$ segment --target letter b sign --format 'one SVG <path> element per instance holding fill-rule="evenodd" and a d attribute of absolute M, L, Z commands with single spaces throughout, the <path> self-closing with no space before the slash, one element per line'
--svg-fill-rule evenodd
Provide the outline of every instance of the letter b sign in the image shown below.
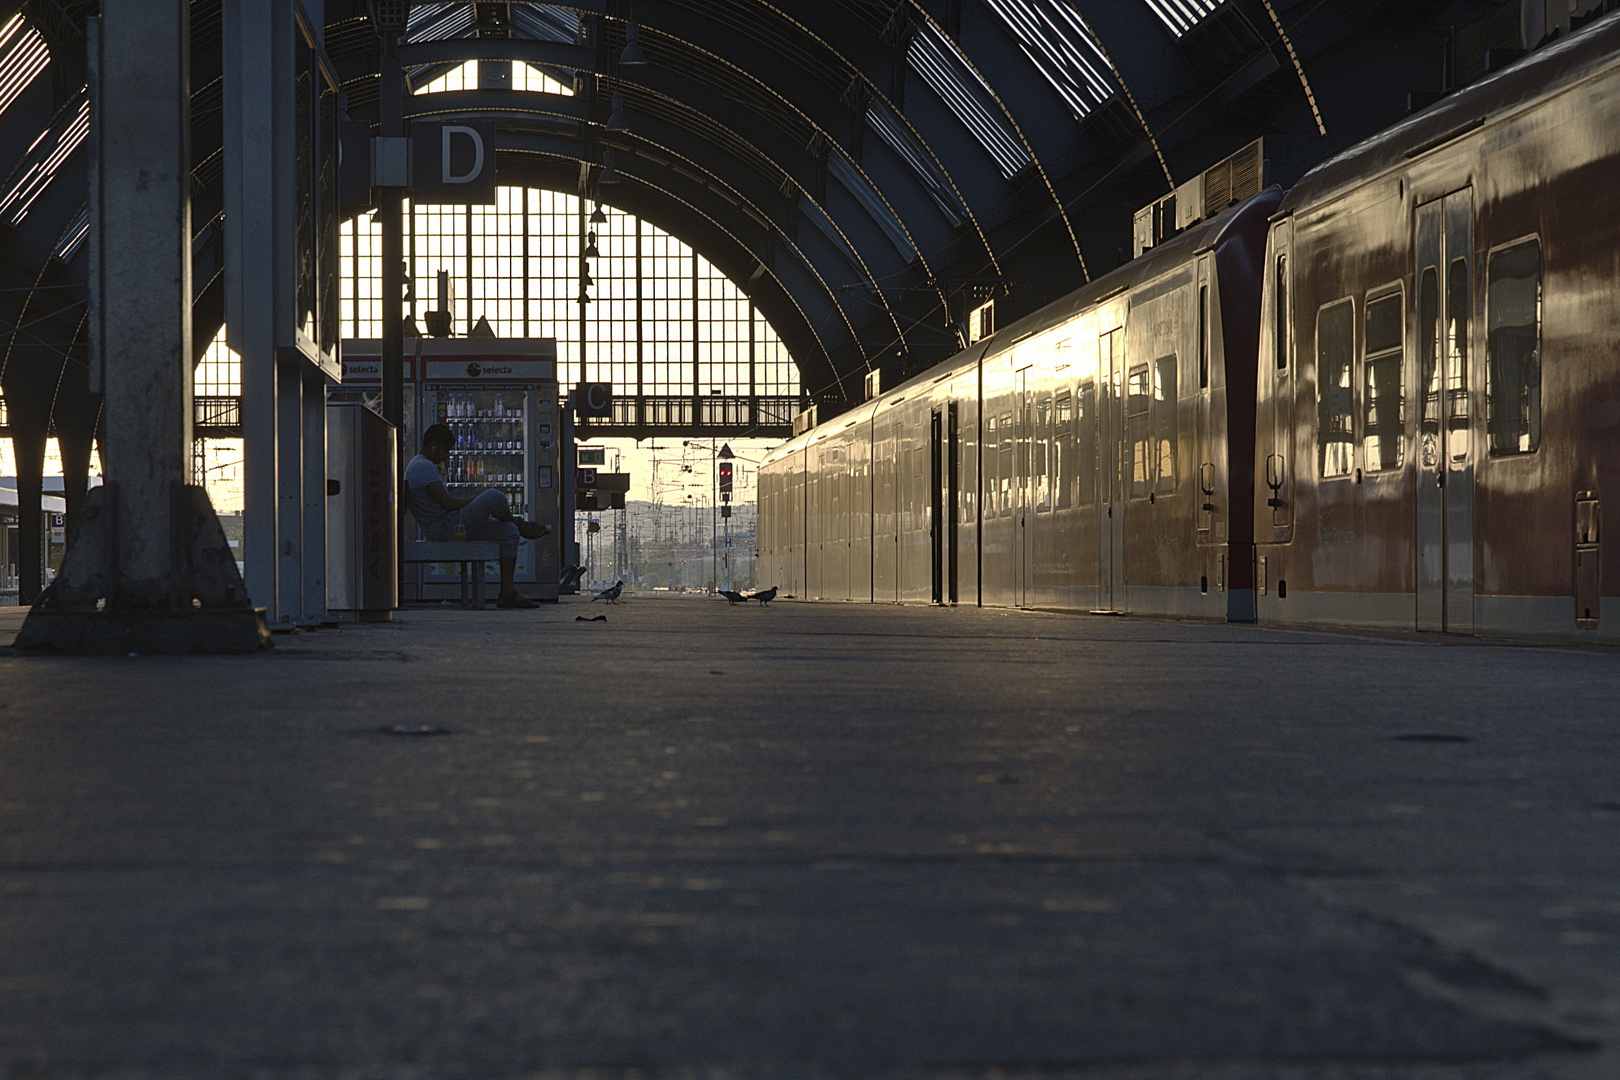
<path fill-rule="evenodd" d="M 417 121 L 412 126 L 412 198 L 414 204 L 470 204 L 493 205 L 496 201 L 495 125 L 486 123 Z"/>

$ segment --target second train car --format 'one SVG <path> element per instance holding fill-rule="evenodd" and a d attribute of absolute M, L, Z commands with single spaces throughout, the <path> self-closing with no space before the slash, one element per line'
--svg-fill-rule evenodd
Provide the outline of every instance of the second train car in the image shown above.
<path fill-rule="evenodd" d="M 1272 188 L 1187 231 L 1065 298 L 997 332 L 951 360 L 774 449 L 760 467 L 758 578 L 800 598 L 957 603 L 1244 619 L 1254 617 L 1252 529 L 1254 393 L 1266 224 L 1282 197 Z"/>

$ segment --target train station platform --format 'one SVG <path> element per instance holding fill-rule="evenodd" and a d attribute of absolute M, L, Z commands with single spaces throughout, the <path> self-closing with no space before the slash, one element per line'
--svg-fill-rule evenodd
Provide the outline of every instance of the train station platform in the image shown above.
<path fill-rule="evenodd" d="M 617 606 L 574 599 L 532 611 L 405 610 L 394 623 L 279 637 L 267 655 L 197 658 L 0 656 L 0 1078 L 7 1080 L 590 1080 L 790 1078 L 1192 1080 L 1614 1080 L 1620 1068 L 1620 661 L 1616 651 L 985 610 L 628 597 Z M 22 611 L 0 618 L 8 642 Z"/>

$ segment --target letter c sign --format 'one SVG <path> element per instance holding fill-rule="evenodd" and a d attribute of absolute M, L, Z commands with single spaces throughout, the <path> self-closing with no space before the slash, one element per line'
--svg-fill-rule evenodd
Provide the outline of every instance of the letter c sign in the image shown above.
<path fill-rule="evenodd" d="M 587 383 L 580 386 L 578 390 L 577 412 L 581 417 L 594 418 L 608 418 L 612 416 L 613 397 L 612 392 L 612 384 L 600 383 Z"/>

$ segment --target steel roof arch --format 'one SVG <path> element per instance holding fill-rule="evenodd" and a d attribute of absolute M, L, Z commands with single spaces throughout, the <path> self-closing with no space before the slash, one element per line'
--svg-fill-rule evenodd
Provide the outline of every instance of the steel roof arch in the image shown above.
<path fill-rule="evenodd" d="M 522 126 L 532 119 L 566 117 L 582 124 L 586 106 L 573 98 L 527 91 L 454 91 L 414 96 L 408 103 L 407 116 L 485 117 L 508 121 L 513 129 L 497 140 L 501 151 L 522 152 L 527 149 L 516 142 L 526 134 L 541 134 L 561 139 L 573 151 L 567 155 L 577 166 L 590 163 L 579 155 L 580 139 L 569 131 L 525 132 Z M 769 228 L 777 245 L 784 245 L 811 274 L 831 307 L 837 310 L 851 341 L 858 343 L 856 328 L 839 302 L 839 296 L 817 263 L 770 218 L 770 207 L 672 147 L 643 136 L 637 137 L 669 160 L 682 162 L 669 171 L 709 179 L 702 183 L 690 181 L 735 205 L 749 205 L 754 211 L 749 218 Z M 667 192 L 682 205 L 696 210 L 697 203 L 690 198 L 675 196 L 674 189 L 657 186 L 630 164 L 642 158 L 657 162 L 638 151 L 615 165 L 619 172 Z M 770 272 L 776 273 L 767 251 L 738 239 L 739 245 Z M 818 330 L 817 337 L 822 354 L 831 365 L 835 350 Z M 636 151 L 639 147 L 603 141 L 601 145 Z M 659 222 L 660 226 L 679 237 L 682 230 Z M 804 308 L 803 298 L 795 298 L 796 307 Z M 564 156 L 560 149 L 543 151 Z M 558 184 L 563 191 L 576 184 Z"/>

